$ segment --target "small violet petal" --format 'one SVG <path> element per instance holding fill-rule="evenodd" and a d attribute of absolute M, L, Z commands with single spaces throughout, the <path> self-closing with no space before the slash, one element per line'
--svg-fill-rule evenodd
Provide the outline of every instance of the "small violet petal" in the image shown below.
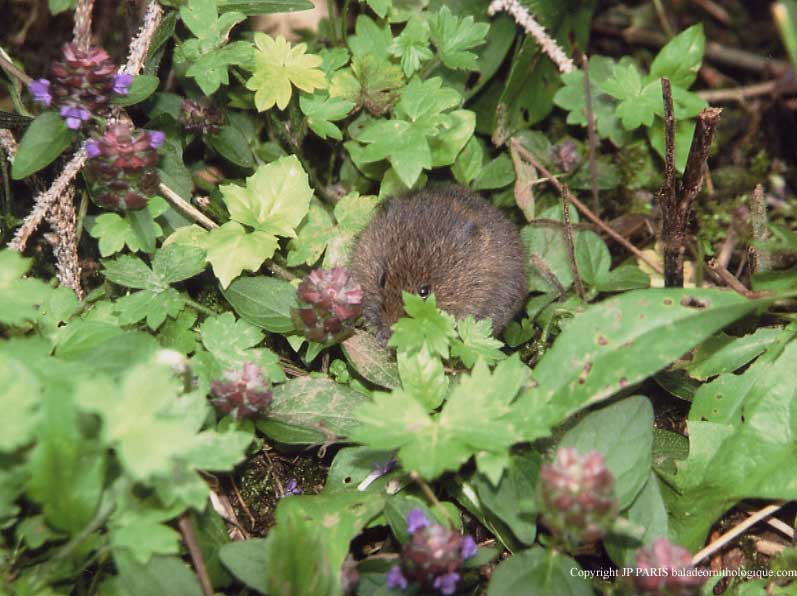
<path fill-rule="evenodd" d="M 114 85 L 113 89 L 116 94 L 123 95 L 127 95 L 129 91 L 129 88 L 132 82 L 133 78 L 129 73 L 117 73 L 114 78 Z"/>
<path fill-rule="evenodd" d="M 436 577 L 432 586 L 445 596 L 450 596 L 455 593 L 460 577 L 459 573 L 453 572 Z"/>
<path fill-rule="evenodd" d="M 165 133 L 161 131 L 154 130 L 149 132 L 150 144 L 151 149 L 156 149 L 162 146 L 164 142 L 165 138 Z"/>
<path fill-rule="evenodd" d="M 43 78 L 37 79 L 31 82 L 28 87 L 31 94 L 33 95 L 34 101 L 41 103 L 46 106 L 50 106 L 52 99 L 49 89 L 51 84 L 49 80 Z"/>
<path fill-rule="evenodd" d="M 464 559 L 468 559 L 476 555 L 478 551 L 478 548 L 475 539 L 469 535 L 465 535 L 461 548 L 461 554 Z"/>
<path fill-rule="evenodd" d="M 89 140 L 85 146 L 86 152 L 89 158 L 94 158 L 99 156 L 102 152 L 100 147 L 98 143 L 93 140 Z"/>
<path fill-rule="evenodd" d="M 81 126 L 82 122 L 79 118 L 67 117 L 65 121 L 67 128 L 74 130 L 78 130 Z"/>
<path fill-rule="evenodd" d="M 421 509 L 413 508 L 407 515 L 407 532 L 411 535 L 417 531 L 431 524 L 430 522 Z"/>
<path fill-rule="evenodd" d="M 400 568 L 397 564 L 389 570 L 386 577 L 386 586 L 391 589 L 396 589 L 405 590 L 408 585 L 407 579 L 403 575 Z"/>

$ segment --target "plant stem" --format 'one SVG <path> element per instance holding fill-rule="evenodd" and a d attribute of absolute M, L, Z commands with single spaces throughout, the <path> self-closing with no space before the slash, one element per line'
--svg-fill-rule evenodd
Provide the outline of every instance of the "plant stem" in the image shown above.
<path fill-rule="evenodd" d="M 183 294 L 183 299 L 185 304 L 206 315 L 211 316 L 215 316 L 219 313 L 199 303 Z"/>

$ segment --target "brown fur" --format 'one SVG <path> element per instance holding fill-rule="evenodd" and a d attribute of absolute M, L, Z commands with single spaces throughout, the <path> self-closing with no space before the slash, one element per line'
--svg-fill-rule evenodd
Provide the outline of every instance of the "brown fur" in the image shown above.
<path fill-rule="evenodd" d="M 351 266 L 354 277 L 362 285 L 365 320 L 383 342 L 388 340 L 391 326 L 404 314 L 401 291 L 418 294 L 421 287 L 428 286 L 436 298 L 438 307 L 459 319 L 468 315 L 492 321 L 494 333 L 500 332 L 524 304 L 527 294 L 526 255 L 516 227 L 503 216 L 498 209 L 463 187 L 450 186 L 422 191 L 387 200 L 358 238 L 352 254 Z"/>

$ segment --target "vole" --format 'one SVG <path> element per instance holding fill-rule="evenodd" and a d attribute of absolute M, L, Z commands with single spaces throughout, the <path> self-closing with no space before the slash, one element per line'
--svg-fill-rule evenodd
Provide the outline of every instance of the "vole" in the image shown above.
<path fill-rule="evenodd" d="M 390 328 L 403 314 L 402 290 L 425 298 L 434 293 L 439 308 L 459 319 L 471 314 L 477 319 L 491 319 L 494 334 L 498 334 L 523 306 L 528 293 L 525 251 L 517 229 L 497 208 L 466 188 L 452 185 L 420 191 L 388 199 L 381 205 L 368 225 L 356 239 L 350 265 L 354 277 L 362 287 L 364 317 L 381 342 L 386 343 L 391 334 Z"/>

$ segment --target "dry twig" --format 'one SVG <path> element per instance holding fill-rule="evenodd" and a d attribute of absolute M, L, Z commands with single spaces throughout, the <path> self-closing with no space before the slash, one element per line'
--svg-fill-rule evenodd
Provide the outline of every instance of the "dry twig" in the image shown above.
<path fill-rule="evenodd" d="M 753 273 L 770 271 L 772 267 L 772 258 L 770 250 L 764 247 L 764 243 L 768 240 L 768 222 L 765 198 L 762 185 L 757 184 L 752 195 L 751 212 L 754 242 L 760 246 L 750 246 L 751 266 L 751 270 Z"/>
<path fill-rule="evenodd" d="M 592 98 L 589 74 L 589 70 L 588 59 L 586 55 L 582 55 L 582 68 L 584 75 L 588 139 L 590 176 L 591 182 L 591 189 L 593 201 L 592 207 L 596 214 L 600 213 L 597 177 L 597 171 L 596 156 L 598 141 L 596 130 L 596 125 L 592 102 Z"/>
<path fill-rule="evenodd" d="M 714 273 L 729 287 L 741 295 L 742 295 L 748 298 L 752 298 L 754 293 L 747 288 L 723 266 L 716 258 L 713 258 L 708 261 L 707 266 Z"/>
<path fill-rule="evenodd" d="M 563 185 L 562 199 L 564 231 L 564 238 L 576 292 L 580 299 L 584 299 L 586 295 L 583 283 L 578 270 L 578 265 L 576 259 L 570 211 L 569 191 L 566 185 Z"/>
<path fill-rule="evenodd" d="M 204 596 L 214 596 L 214 591 L 209 576 L 202 552 L 197 539 L 195 530 L 189 514 L 185 513 L 179 517 L 178 523 L 184 542 L 187 547 L 200 583 Z"/>
<path fill-rule="evenodd" d="M 194 221 L 203 227 L 208 230 L 214 229 L 219 227 L 217 223 L 212 220 L 199 210 L 181 197 L 173 190 L 165 184 L 159 183 L 159 189 L 166 199 L 170 203 L 177 209 L 189 217 Z"/>

